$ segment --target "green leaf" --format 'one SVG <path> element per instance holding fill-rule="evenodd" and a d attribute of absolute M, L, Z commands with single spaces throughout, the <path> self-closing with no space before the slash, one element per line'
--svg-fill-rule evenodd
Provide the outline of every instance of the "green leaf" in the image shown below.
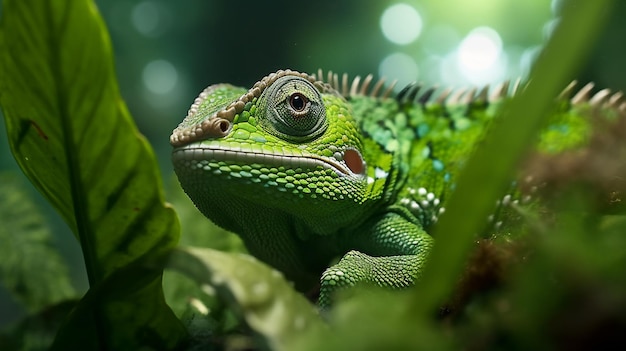
<path fill-rule="evenodd" d="M 284 279 L 279 272 L 248 255 L 226 253 L 210 249 L 188 248 L 175 250 L 171 256 L 168 267 L 186 275 L 201 286 L 210 286 L 216 289 L 217 294 L 229 302 L 234 310 L 238 312 L 252 330 L 263 339 L 271 350 L 292 350 L 295 344 L 302 335 L 322 330 L 324 326 L 314 307 Z"/>
<path fill-rule="evenodd" d="M 146 340 L 146 335 L 160 335 L 161 348 L 171 348 L 185 335 L 182 326 L 162 300 L 161 271 L 142 277 L 124 271 L 142 257 L 167 251 L 176 245 L 179 233 L 179 224 L 174 211 L 164 202 L 157 165 L 152 149 L 138 132 L 119 94 L 112 63 L 111 45 L 104 25 L 93 2 L 86 0 L 5 0 L 0 27 L 0 103 L 4 113 L 10 147 L 17 162 L 29 179 L 59 212 L 80 241 L 90 285 L 93 290 L 81 302 L 59 334 L 61 338 L 57 344 L 69 348 L 72 338 L 66 335 L 81 335 L 82 330 L 94 330 L 88 334 L 90 346 L 102 348 L 113 345 L 134 350 Z"/>
<path fill-rule="evenodd" d="M 0 281 L 25 307 L 30 312 L 35 312 L 53 303 L 75 296 L 75 292 L 70 282 L 67 266 L 51 243 L 51 233 L 38 209 L 30 198 L 26 194 L 16 178 L 7 174 L 0 174 L 0 241 Z"/>
<path fill-rule="evenodd" d="M 164 204 L 155 158 L 151 148 L 138 132 L 119 94 L 113 69 L 111 47 L 104 25 L 92 1 L 80 0 L 49 1 L 31 0 L 10 1 L 5 1 L 1 26 L 2 57 L 0 63 L 0 101 L 5 117 L 10 146 L 17 162 L 33 183 L 56 208 L 80 240 L 91 285 L 97 283 L 117 268 L 125 265 L 146 253 L 175 246 L 180 226 L 173 210 Z"/>

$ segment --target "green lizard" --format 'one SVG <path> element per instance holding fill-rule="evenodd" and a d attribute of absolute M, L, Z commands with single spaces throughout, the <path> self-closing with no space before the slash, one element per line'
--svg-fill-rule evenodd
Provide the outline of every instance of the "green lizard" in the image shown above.
<path fill-rule="evenodd" d="M 392 94 L 393 84 L 385 86 L 383 80 L 373 85 L 371 74 L 362 81 L 357 77 L 349 86 L 347 77 L 330 73 L 325 77 L 284 70 L 265 76 L 249 90 L 226 84 L 211 85 L 197 97 L 183 122 L 172 133 L 173 163 L 181 185 L 200 211 L 218 225 L 239 235 L 251 253 L 280 271 L 301 291 L 310 293 L 320 288 L 319 304 L 328 305 L 334 290 L 359 283 L 371 283 L 394 288 L 409 286 L 419 277 L 434 241 L 427 232 L 443 211 L 460 169 L 484 133 L 504 98 L 511 95 L 508 84 L 498 85 L 488 97 L 488 90 L 452 91 L 420 90 L 417 85 L 410 85 L 398 94 Z M 620 95 L 602 91 L 589 98 L 590 84 L 560 106 L 542 137 L 538 147 L 547 153 L 578 146 L 589 136 L 589 118 L 581 118 L 585 109 L 602 107 L 622 114 L 625 109 Z M 521 195 L 514 199 L 507 194 L 499 205 L 525 200 Z M 572 84 L 564 93 L 563 97 L 573 92 Z M 339 263 L 329 264 L 340 257 Z"/>

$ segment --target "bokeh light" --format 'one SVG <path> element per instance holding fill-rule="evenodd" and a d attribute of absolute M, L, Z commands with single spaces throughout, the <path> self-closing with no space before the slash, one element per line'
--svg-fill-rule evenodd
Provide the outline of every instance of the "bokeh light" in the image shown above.
<path fill-rule="evenodd" d="M 471 31 L 462 41 L 458 49 L 458 62 L 462 70 L 475 71 L 485 70 L 491 68 L 502 53 L 502 40 L 496 31 L 488 27 L 480 27 Z"/>
<path fill-rule="evenodd" d="M 178 72 L 174 66 L 169 61 L 160 59 L 149 62 L 144 68 L 142 74 L 143 83 L 149 91 L 155 94 L 165 95 L 173 91 L 178 82 Z"/>
<path fill-rule="evenodd" d="M 479 27 L 472 30 L 461 42 L 456 52 L 456 61 L 457 67 L 462 76 L 468 81 L 473 84 L 483 85 L 503 78 L 507 68 L 507 62 L 500 36 L 496 31 L 488 27 Z"/>
<path fill-rule="evenodd" d="M 396 44 L 403 45 L 409 44 L 415 41 L 421 33 L 423 24 L 421 16 L 415 8 L 405 3 L 400 3 L 389 6 L 383 13 L 380 20 L 381 29 L 386 39 Z"/>
<path fill-rule="evenodd" d="M 133 25 L 137 30 L 140 33 L 147 36 L 154 36 L 158 34 L 159 30 L 158 30 L 162 20 L 159 9 L 155 3 L 151 1 L 143 1 L 134 6 L 131 13 L 131 20 Z"/>

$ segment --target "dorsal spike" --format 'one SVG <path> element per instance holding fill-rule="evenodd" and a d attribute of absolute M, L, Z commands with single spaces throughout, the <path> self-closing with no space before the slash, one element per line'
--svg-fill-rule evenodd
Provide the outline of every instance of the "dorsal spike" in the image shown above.
<path fill-rule="evenodd" d="M 419 90 L 419 86 L 418 85 L 416 90 L 416 83 L 414 82 L 407 85 L 398 93 L 396 97 L 397 101 L 402 103 L 408 101 L 412 101 Z"/>
<path fill-rule="evenodd" d="M 624 94 L 620 91 L 619 91 L 615 93 L 609 98 L 609 99 L 608 103 L 609 107 L 616 108 L 620 107 L 619 106 L 623 101 Z"/>
<path fill-rule="evenodd" d="M 475 97 L 473 101 L 471 102 L 483 103 L 487 103 L 488 101 L 488 99 L 489 85 L 485 85 L 479 92 Z"/>
<path fill-rule="evenodd" d="M 560 100 L 566 100 L 570 99 L 576 86 L 579 83 L 575 80 L 573 80 L 567 85 L 559 95 L 558 98 Z"/>
<path fill-rule="evenodd" d="M 360 76 L 356 76 L 353 80 L 351 85 L 350 92 L 349 96 L 354 96 L 358 95 L 358 89 L 361 77 Z"/>
<path fill-rule="evenodd" d="M 374 86 L 370 94 L 371 97 L 378 97 L 381 89 L 383 87 L 385 80 L 385 78 L 383 77 L 379 79 Z"/>
<path fill-rule="evenodd" d="M 510 83 L 510 80 L 506 80 L 496 86 L 489 97 L 489 101 L 491 102 L 499 100 L 507 96 Z"/>
<path fill-rule="evenodd" d="M 460 88 L 454 90 L 447 102 L 447 104 L 453 105 L 455 104 L 459 104 L 460 102 L 461 97 L 465 92 L 468 89 L 466 88 Z"/>
<path fill-rule="evenodd" d="M 381 96 L 383 98 L 388 98 L 390 97 L 393 90 L 397 83 L 397 81 L 395 78 L 389 85 L 386 90 L 385 90 Z"/>
<path fill-rule="evenodd" d="M 418 102 L 423 106 L 425 106 L 430 100 L 433 94 L 437 89 L 437 87 L 432 87 L 428 89 L 418 98 Z"/>
<path fill-rule="evenodd" d="M 372 74 L 368 74 L 365 78 L 363 82 L 359 91 L 359 94 L 365 96 L 367 95 L 367 92 L 369 88 L 369 86 L 373 78 L 373 76 Z"/>
<path fill-rule="evenodd" d="M 330 69 L 327 73 L 327 79 L 326 81 L 327 83 L 332 85 L 333 79 L 332 80 L 333 74 L 333 73 Z"/>
<path fill-rule="evenodd" d="M 471 87 L 463 97 L 462 95 L 460 102 L 463 104 L 469 105 L 474 99 L 475 93 L 476 95 L 477 88 L 473 87 L 472 88 Z"/>
<path fill-rule="evenodd" d="M 435 99 L 435 103 L 441 105 L 445 105 L 446 103 L 447 98 L 449 97 L 452 92 L 452 90 L 449 86 L 448 88 L 445 88 L 442 92 L 438 94 L 437 98 Z"/>
<path fill-rule="evenodd" d="M 595 84 L 590 82 L 581 88 L 574 96 L 571 100 L 571 103 L 574 105 L 589 101 L 589 95 L 590 91 L 593 89 L 594 85 Z"/>
<path fill-rule="evenodd" d="M 405 87 L 400 90 L 396 96 L 396 100 L 399 102 L 401 102 L 405 97 L 409 90 L 412 86 L 412 83 L 405 86 Z"/>
<path fill-rule="evenodd" d="M 344 96 L 348 96 L 349 92 L 348 75 L 349 74 L 345 73 L 342 75 L 342 79 L 341 94 Z"/>
<path fill-rule="evenodd" d="M 436 88 L 430 88 L 420 95 L 421 86 L 416 83 L 409 84 L 396 95 L 397 100 L 404 103 L 413 102 L 425 104 L 431 101 L 438 104 L 465 104 L 477 102 L 482 103 L 489 103 L 510 96 L 514 96 L 527 87 L 528 82 L 522 85 L 521 78 L 517 78 L 512 85 L 510 79 L 496 85 L 490 90 L 488 84 L 479 90 L 473 88 L 469 90 L 465 88 L 459 89 L 452 89 L 448 88 L 434 95 Z M 385 77 L 378 79 L 374 84 L 374 75 L 368 74 L 362 81 L 360 76 L 355 76 L 350 85 L 350 79 L 347 73 L 341 75 L 318 68 L 317 72 L 309 75 L 308 79 L 315 83 L 321 89 L 327 89 L 331 88 L 344 97 L 359 95 L 368 96 L 375 98 L 388 98 L 392 95 L 397 79 L 386 85 Z M 558 97 L 559 100 L 569 99 L 573 105 L 587 102 L 596 107 L 606 106 L 617 109 L 622 109 L 626 99 L 621 91 L 613 93 L 609 90 L 601 90 L 594 94 L 590 94 L 595 84 L 589 83 L 576 91 L 577 80 L 569 83 L 566 88 L 562 90 Z M 284 75 L 300 73 L 289 70 L 279 70 L 257 83 L 259 92 L 263 90 L 267 82 Z"/>
<path fill-rule="evenodd" d="M 518 77 L 515 81 L 512 88 L 511 95 L 511 96 L 515 96 L 519 91 L 521 83 L 521 78 Z"/>
<path fill-rule="evenodd" d="M 611 93 L 610 89 L 603 89 L 594 94 L 589 101 L 590 105 L 596 108 L 602 107 L 605 104 L 609 97 Z"/>
<path fill-rule="evenodd" d="M 421 85 L 417 83 L 413 83 L 411 88 L 407 92 L 407 94 L 405 98 L 405 102 L 407 102 L 411 103 L 415 102 L 419 92 L 420 91 L 422 87 Z"/>

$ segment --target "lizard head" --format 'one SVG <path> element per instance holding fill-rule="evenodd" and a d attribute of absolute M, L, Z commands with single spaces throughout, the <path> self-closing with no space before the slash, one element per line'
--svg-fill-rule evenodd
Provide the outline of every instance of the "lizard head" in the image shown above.
<path fill-rule="evenodd" d="M 254 220 L 254 216 L 286 216 L 294 223 L 303 223 L 313 231 L 321 233 L 353 220 L 358 214 L 357 208 L 371 192 L 366 160 L 363 156 L 363 142 L 346 100 L 331 86 L 306 74 L 288 70 L 276 72 L 265 77 L 248 90 L 225 84 L 212 85 L 203 91 L 194 102 L 184 120 L 173 132 L 170 141 L 174 148 L 172 157 L 175 171 L 184 190 L 203 214 L 221 226 L 237 232 L 237 223 Z"/>

